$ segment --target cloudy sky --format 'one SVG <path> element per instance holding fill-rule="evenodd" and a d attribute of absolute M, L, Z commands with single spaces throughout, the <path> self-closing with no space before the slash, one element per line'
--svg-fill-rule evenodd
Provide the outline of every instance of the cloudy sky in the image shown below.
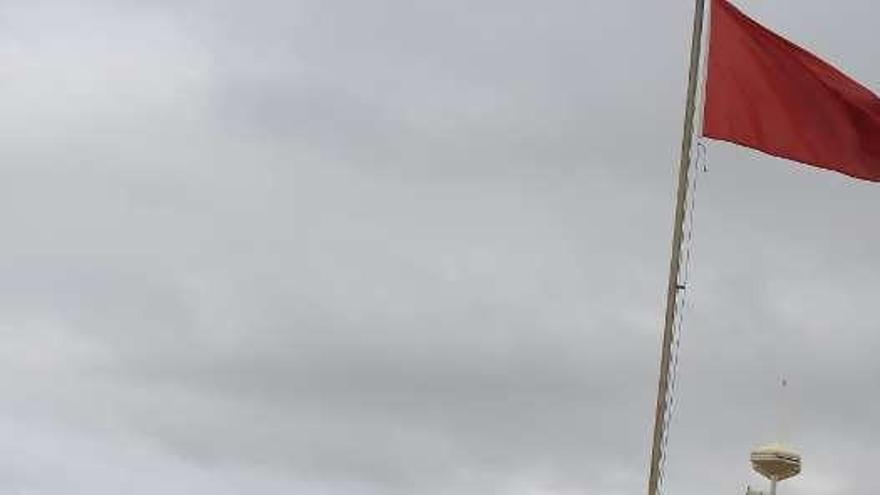
<path fill-rule="evenodd" d="M 0 4 L 0 455 L 0 494 L 600 495 L 637 494 L 645 490 L 692 6 L 692 1 L 358 0 L 163 0 L 3 0 Z M 879 186 L 710 142 L 706 172 L 700 167 L 690 287 L 665 488 L 668 494 L 741 493 L 747 483 L 762 484 L 749 472 L 748 453 L 756 445 L 782 438 L 803 452 L 804 474 L 782 488 L 788 493 L 828 495 L 880 492 L 878 477 L 858 478 L 880 463 L 880 353 Z M 875 90 L 880 89 L 879 4 L 873 0 L 739 0 L 737 4 L 770 26 L 827 58 Z M 781 376 L 791 384 L 779 394 Z"/>

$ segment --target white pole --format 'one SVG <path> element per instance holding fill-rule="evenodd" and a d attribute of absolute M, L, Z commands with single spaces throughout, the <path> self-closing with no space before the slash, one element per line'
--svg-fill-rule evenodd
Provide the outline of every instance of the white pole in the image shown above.
<path fill-rule="evenodd" d="M 681 249 L 683 241 L 692 147 L 695 127 L 696 101 L 699 80 L 705 10 L 705 0 L 695 0 L 695 8 L 691 46 L 690 65 L 678 181 L 678 188 L 675 212 L 670 265 L 661 355 L 660 372 L 656 405 L 648 491 L 648 495 L 658 495 L 661 463 L 663 458 L 663 442 L 665 434 L 670 369 L 678 293 L 680 289 Z"/>

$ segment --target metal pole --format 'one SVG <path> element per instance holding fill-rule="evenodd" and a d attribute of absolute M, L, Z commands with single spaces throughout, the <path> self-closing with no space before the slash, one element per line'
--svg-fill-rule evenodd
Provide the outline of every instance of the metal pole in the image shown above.
<path fill-rule="evenodd" d="M 771 478 L 771 482 L 770 495 L 776 495 L 777 481 L 776 477 L 772 477 L 774 478 Z"/>
<path fill-rule="evenodd" d="M 696 0 L 691 44 L 690 65 L 679 171 L 672 243 L 672 250 L 669 275 L 658 387 L 648 490 L 648 495 L 658 495 L 661 462 L 663 457 L 663 441 L 665 433 L 665 424 L 674 328 L 678 295 L 679 289 L 679 276 L 681 265 L 681 252 L 684 230 L 694 129 L 694 119 L 696 111 L 696 99 L 699 80 L 705 10 L 705 0 Z"/>

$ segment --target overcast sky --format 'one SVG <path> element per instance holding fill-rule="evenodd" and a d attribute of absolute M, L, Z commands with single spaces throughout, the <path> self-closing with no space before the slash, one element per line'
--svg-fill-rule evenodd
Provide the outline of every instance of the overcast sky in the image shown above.
<path fill-rule="evenodd" d="M 503 0 L 264 0 L 258 1 L 2 0 L 0 12 L 0 495 L 220 494 L 391 495 L 631 495 L 645 491 L 692 8 L 692 1 Z M 868 476 L 880 462 L 880 261 L 880 186 L 710 142 L 707 172 L 700 171 L 688 307 L 667 470 L 666 494 L 736 494 L 762 482 L 749 471 L 748 452 L 758 444 L 783 439 L 803 452 L 804 473 L 781 492 L 808 495 L 878 493 L 880 478 Z M 879 4 L 874 0 L 738 0 L 737 4 L 767 25 L 823 56 L 873 89 L 880 90 Z M 784 375 L 791 385 L 780 397 L 778 382 Z"/>

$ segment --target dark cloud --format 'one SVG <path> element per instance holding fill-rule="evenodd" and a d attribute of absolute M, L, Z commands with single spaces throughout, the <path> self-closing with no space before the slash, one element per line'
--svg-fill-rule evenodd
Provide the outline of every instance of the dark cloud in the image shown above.
<path fill-rule="evenodd" d="M 524 494 L 637 493 L 645 486 L 691 5 L 579 2 L 385 2 L 9 2 L 2 9 L 3 90 L 0 279 L 3 406 L 0 493 L 95 493 Z M 746 455 L 754 445 L 782 437 L 804 451 L 805 473 L 786 490 L 828 494 L 877 489 L 876 482 L 856 477 L 878 459 L 872 430 L 880 403 L 870 392 L 879 376 L 875 271 L 877 187 L 711 143 L 708 172 L 699 172 L 695 246 L 668 467 L 667 492 L 738 491 L 751 481 Z M 874 3 L 743 2 L 744 7 L 876 87 L 880 76 L 869 42 Z"/>

